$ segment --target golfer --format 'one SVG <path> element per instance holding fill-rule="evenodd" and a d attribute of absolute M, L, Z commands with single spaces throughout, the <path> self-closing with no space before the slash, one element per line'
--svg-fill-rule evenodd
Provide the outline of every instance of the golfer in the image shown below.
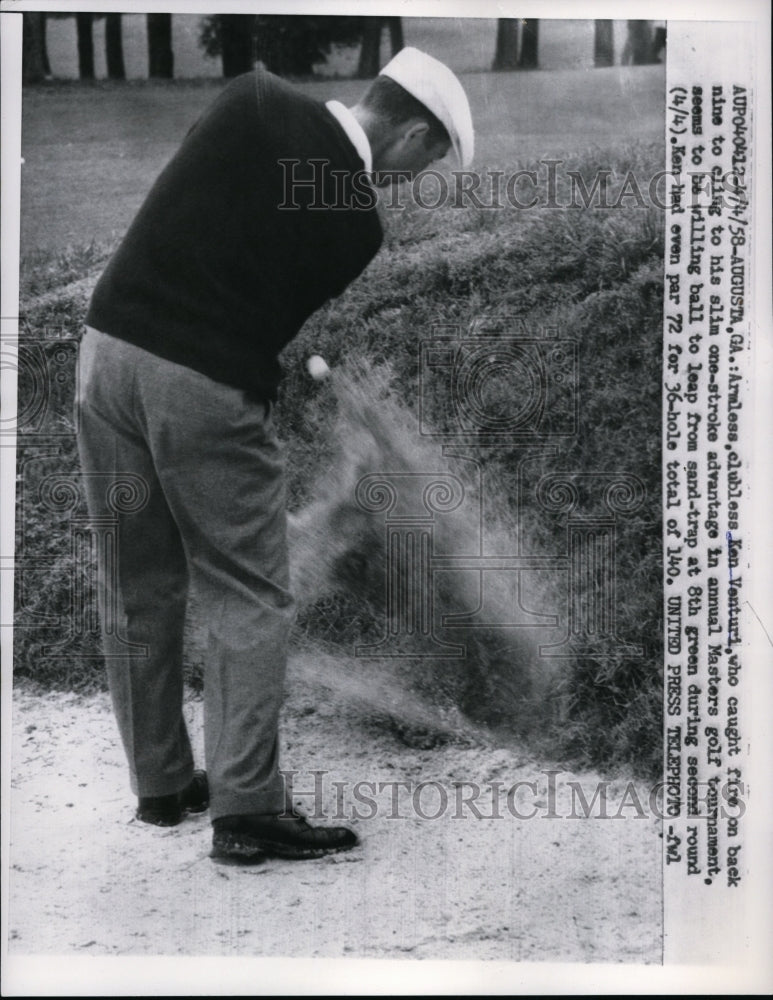
<path fill-rule="evenodd" d="M 435 58 L 406 47 L 384 68 L 354 107 L 316 101 L 261 69 L 234 79 L 196 123 L 156 182 L 93 292 L 81 352 L 79 448 L 92 518 L 99 518 L 106 484 L 129 474 L 144 481 L 141 509 L 120 516 L 115 578 L 100 573 L 101 598 L 119 608 L 121 635 L 146 654 L 106 657 L 112 700 L 128 762 L 139 820 L 163 826 L 177 825 L 188 811 L 212 810 L 213 858 L 255 864 L 268 855 L 302 859 L 351 848 L 358 842 L 350 828 L 313 826 L 293 810 L 279 768 L 278 728 L 293 607 L 289 584 L 283 463 L 272 415 L 281 373 L 277 356 L 311 314 L 355 279 L 377 253 L 383 237 L 374 188 L 417 174 L 453 148 L 463 168 L 472 158 L 473 134 L 468 101 L 456 76 Z M 183 625 L 189 586 L 196 590 L 208 632 L 204 679 L 205 770 L 196 771 L 183 714 Z"/>

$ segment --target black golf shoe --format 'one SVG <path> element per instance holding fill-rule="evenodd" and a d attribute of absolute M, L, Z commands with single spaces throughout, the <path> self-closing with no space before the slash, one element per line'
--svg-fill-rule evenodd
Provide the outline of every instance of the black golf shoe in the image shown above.
<path fill-rule="evenodd" d="M 349 850 L 359 843 L 355 832 L 346 827 L 331 827 L 313 826 L 296 814 L 289 813 L 277 815 L 247 815 L 222 817 L 213 820 L 213 842 L 210 857 L 216 860 L 240 864 L 257 864 L 267 856 L 297 860 L 318 858 L 327 854 Z"/>
<path fill-rule="evenodd" d="M 137 819 L 157 826 L 170 827 L 178 825 L 186 814 L 204 812 L 209 806 L 209 791 L 206 771 L 196 770 L 190 783 L 180 792 L 166 796 L 154 797 L 139 797 L 136 815 Z"/>

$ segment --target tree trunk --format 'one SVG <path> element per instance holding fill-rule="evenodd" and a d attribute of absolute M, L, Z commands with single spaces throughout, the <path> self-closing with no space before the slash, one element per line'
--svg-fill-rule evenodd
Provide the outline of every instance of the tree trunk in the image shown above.
<path fill-rule="evenodd" d="M 518 68 L 518 19 L 508 18 L 499 18 L 497 24 L 497 30 L 495 56 L 491 69 L 495 71 L 506 70 L 514 70 Z"/>
<path fill-rule="evenodd" d="M 596 68 L 607 67 L 614 65 L 613 20 L 595 20 L 594 25 L 594 65 Z"/>
<path fill-rule="evenodd" d="M 390 36 L 391 55 L 393 57 L 404 48 L 404 39 L 402 21 L 400 17 L 388 17 L 388 24 Z"/>
<path fill-rule="evenodd" d="M 93 13 L 77 13 L 76 18 L 78 52 L 79 72 L 80 79 L 94 79 L 94 71 L 93 22 Z"/>
<path fill-rule="evenodd" d="M 41 28 L 42 38 L 41 40 L 43 67 L 46 78 L 51 78 L 53 74 L 52 74 L 47 47 L 47 34 L 46 30 L 47 26 L 47 14 L 44 12 L 41 13 Z"/>
<path fill-rule="evenodd" d="M 122 44 L 122 15 L 118 13 L 108 13 L 106 17 L 105 38 L 108 79 L 124 80 L 126 78 Z"/>
<path fill-rule="evenodd" d="M 23 13 L 23 24 L 22 77 L 24 83 L 38 83 L 45 79 L 44 51 L 43 44 L 43 15 L 39 12 Z"/>
<path fill-rule="evenodd" d="M 661 26 L 655 29 L 652 50 L 652 62 L 656 63 L 661 61 L 661 54 L 665 60 L 666 36 L 666 28 Z"/>
<path fill-rule="evenodd" d="M 254 65 L 253 37 L 254 15 L 229 14 L 219 16 L 221 47 L 221 53 L 224 77 L 231 78 L 251 70 Z"/>
<path fill-rule="evenodd" d="M 148 46 L 149 77 L 169 79 L 173 78 L 173 66 L 174 60 L 172 46 L 172 35 L 171 14 L 165 13 L 161 14 L 146 14 Z"/>
<path fill-rule="evenodd" d="M 627 47 L 629 51 L 630 61 L 633 65 L 645 65 L 653 62 L 652 52 L 653 48 L 651 22 L 644 20 L 629 20 L 627 24 L 628 28 L 628 36 Z"/>
<path fill-rule="evenodd" d="M 525 69 L 529 70 L 538 68 L 538 41 L 539 19 L 522 20 L 522 40 L 520 60 L 518 65 L 520 69 Z"/>
<path fill-rule="evenodd" d="M 357 74 L 358 78 L 371 78 L 377 76 L 380 70 L 380 51 L 383 20 L 377 17 L 366 17 L 363 32 L 358 67 Z"/>

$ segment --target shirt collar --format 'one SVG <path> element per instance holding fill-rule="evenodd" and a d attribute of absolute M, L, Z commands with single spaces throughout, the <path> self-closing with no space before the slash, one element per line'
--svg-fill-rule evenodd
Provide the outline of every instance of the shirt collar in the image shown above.
<path fill-rule="evenodd" d="M 329 112 L 335 117 L 346 133 L 365 165 L 365 170 L 369 175 L 372 171 L 372 153 L 370 144 L 365 132 L 353 114 L 345 105 L 338 101 L 330 101 L 325 104 Z"/>

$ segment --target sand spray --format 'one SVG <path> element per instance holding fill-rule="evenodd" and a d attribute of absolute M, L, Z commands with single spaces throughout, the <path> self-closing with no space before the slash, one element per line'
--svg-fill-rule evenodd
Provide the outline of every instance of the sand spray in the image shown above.
<path fill-rule="evenodd" d="M 314 651 L 314 638 L 304 640 L 303 673 L 372 711 L 415 725 L 464 734 L 482 726 L 524 735 L 559 712 L 565 667 L 539 655 L 539 643 L 545 641 L 544 630 L 514 626 L 514 601 L 538 610 L 556 605 L 549 573 L 517 574 L 458 567 L 459 557 L 480 555 L 485 534 L 485 555 L 513 553 L 520 526 L 511 519 L 507 497 L 488 476 L 484 498 L 480 483 L 465 465 L 444 456 L 440 444 L 421 435 L 417 417 L 403 401 L 390 368 L 348 362 L 324 376 L 335 397 L 336 413 L 332 426 L 333 457 L 311 490 L 314 500 L 289 519 L 292 588 L 301 609 L 335 594 L 357 604 L 384 635 L 380 641 L 323 643 Z M 528 595 L 523 587 L 516 577 L 528 578 Z"/>

